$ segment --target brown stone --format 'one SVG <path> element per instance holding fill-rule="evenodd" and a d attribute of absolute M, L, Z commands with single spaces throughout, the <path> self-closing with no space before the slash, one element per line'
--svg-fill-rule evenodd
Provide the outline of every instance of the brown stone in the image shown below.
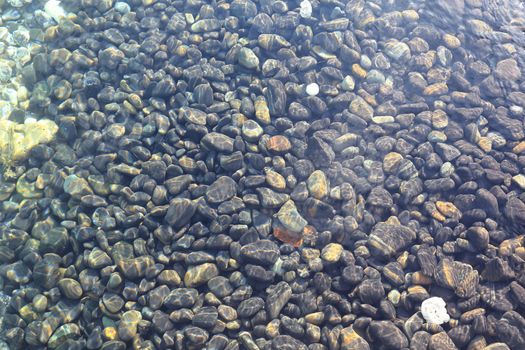
<path fill-rule="evenodd" d="M 287 137 L 280 135 L 275 135 L 277 136 L 272 136 L 267 142 L 266 146 L 269 151 L 276 153 L 285 153 L 291 150 L 292 145 L 291 144 Z"/>

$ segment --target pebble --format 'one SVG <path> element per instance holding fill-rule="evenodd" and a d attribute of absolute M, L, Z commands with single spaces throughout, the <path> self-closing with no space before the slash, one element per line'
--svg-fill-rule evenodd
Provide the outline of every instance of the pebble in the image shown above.
<path fill-rule="evenodd" d="M 3 165 L 0 177 L 0 287 L 11 301 L 0 301 L 7 346 L 16 350 L 27 346 L 76 349 L 174 348 L 179 349 L 384 349 L 524 348 L 523 318 L 519 313 L 525 304 L 520 264 L 525 257 L 525 219 L 523 159 L 525 131 L 522 116 L 525 100 L 516 34 L 503 20 L 505 12 L 492 13 L 480 0 L 437 0 L 433 8 L 352 1 L 343 3 L 234 0 L 227 3 L 189 2 L 186 7 L 159 1 L 83 0 L 68 15 L 57 0 L 40 5 L 32 1 L 0 0 L 0 84 L 0 160 Z M 424 303 L 435 295 L 443 298 L 444 320 L 429 323 Z M 459 34 L 449 26 L 464 19 L 464 29 Z"/>
<path fill-rule="evenodd" d="M 212 263 L 204 263 L 206 264 L 197 265 L 189 267 L 184 277 L 184 284 L 190 288 L 199 286 L 208 282 L 210 279 L 219 275 L 219 271 L 216 265 Z"/>
<path fill-rule="evenodd" d="M 242 257 L 248 262 L 259 265 L 266 266 L 270 266 L 274 264 L 280 256 L 278 246 L 274 242 L 267 240 L 260 240 L 248 244 L 242 247 L 240 251 Z"/>
<path fill-rule="evenodd" d="M 221 203 L 230 199 L 237 194 L 237 185 L 234 180 L 229 177 L 225 176 L 221 176 L 212 184 L 207 188 L 206 193 L 206 198 L 208 202 L 214 204 Z"/>
<path fill-rule="evenodd" d="M 337 243 L 330 243 L 324 247 L 321 252 L 321 258 L 325 261 L 329 263 L 335 263 L 339 261 L 344 250 L 343 246 Z"/>
<path fill-rule="evenodd" d="M 249 48 L 244 47 L 239 50 L 239 55 L 238 59 L 240 64 L 246 68 L 250 69 L 254 69 L 258 68 L 259 64 L 259 59 L 253 51 Z"/>

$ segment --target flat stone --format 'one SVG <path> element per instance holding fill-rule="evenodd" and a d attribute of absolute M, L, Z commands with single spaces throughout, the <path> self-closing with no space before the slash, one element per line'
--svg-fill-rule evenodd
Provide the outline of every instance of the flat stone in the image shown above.
<path fill-rule="evenodd" d="M 281 224 L 287 229 L 293 232 L 301 232 L 308 223 L 299 213 L 293 200 L 289 200 L 283 204 L 276 216 Z"/>
<path fill-rule="evenodd" d="M 413 243 L 416 238 L 416 233 L 410 228 L 405 226 L 382 223 L 378 223 L 374 227 L 368 239 L 368 245 L 372 255 L 375 255 L 382 258 L 390 258 L 398 254 L 401 250 L 405 249 Z"/>
<path fill-rule="evenodd" d="M 246 68 L 250 69 L 254 69 L 258 68 L 259 64 L 259 59 L 255 53 L 249 48 L 245 47 L 244 47 L 239 50 L 238 58 L 239 64 Z"/>
<path fill-rule="evenodd" d="M 242 257 L 247 261 L 258 265 L 267 266 L 271 266 L 276 262 L 280 255 L 279 249 L 277 245 L 273 242 L 268 240 L 259 240 L 243 246 L 240 251 Z"/>
<path fill-rule="evenodd" d="M 221 203 L 230 199 L 237 194 L 237 185 L 235 181 L 231 178 L 227 176 L 221 176 L 213 183 L 207 189 L 205 195 L 208 202 L 212 204 L 216 204 Z"/>
<path fill-rule="evenodd" d="M 355 97 L 350 104 L 349 111 L 362 118 L 366 121 L 370 121 L 374 115 L 374 111 L 372 107 L 361 97 L 356 95 L 356 99 Z"/>
<path fill-rule="evenodd" d="M 175 228 L 180 228 L 190 222 L 196 210 L 197 206 L 195 202 L 189 199 L 185 198 L 174 198 L 171 202 L 169 207 L 166 213 L 165 218 L 166 223 L 167 223 Z"/>
<path fill-rule="evenodd" d="M 277 285 L 273 286 L 266 299 L 266 311 L 268 312 L 268 316 L 270 320 L 277 319 L 283 307 L 287 304 L 290 299 L 292 295 L 292 290 L 288 283 L 281 281 Z"/>
<path fill-rule="evenodd" d="M 289 199 L 289 195 L 283 193 L 279 193 L 272 190 L 268 188 L 262 187 L 256 189 L 260 199 L 262 207 L 267 208 L 279 208 Z"/>
<path fill-rule="evenodd" d="M 456 293 L 456 295 L 462 298 L 468 298 L 474 295 L 479 282 L 478 272 L 472 268 L 472 266 L 460 262 L 447 259 L 443 259 L 436 268 L 435 275 L 435 279 L 437 284 L 443 287 L 451 289 Z"/>
<path fill-rule="evenodd" d="M 201 144 L 208 149 L 214 150 L 220 152 L 229 153 L 233 153 L 233 144 L 234 140 L 228 136 L 216 132 L 212 132 L 205 135 L 201 140 Z"/>
<path fill-rule="evenodd" d="M 199 293 L 197 289 L 191 288 L 177 288 L 172 290 L 168 296 L 164 299 L 164 304 L 167 308 L 172 309 L 190 308 L 194 305 L 198 298 Z"/>
<path fill-rule="evenodd" d="M 391 321 L 372 321 L 368 329 L 372 338 L 387 348 L 397 349 L 408 348 L 409 342 L 407 338 L 399 328 L 394 325 Z"/>
<path fill-rule="evenodd" d="M 266 144 L 267 149 L 271 152 L 273 152 L 279 154 L 285 153 L 290 151 L 292 147 L 291 143 L 290 142 L 287 137 L 281 135 L 277 135 L 269 138 Z"/>
<path fill-rule="evenodd" d="M 184 282 L 186 286 L 190 288 L 199 286 L 208 282 L 210 279 L 219 275 L 219 271 L 216 265 L 212 263 L 203 263 L 205 264 L 190 266 L 188 269 L 184 277 Z"/>
<path fill-rule="evenodd" d="M 65 192 L 75 198 L 79 199 L 83 196 L 93 194 L 93 192 L 89 184 L 86 180 L 75 175 L 70 175 L 65 178 L 63 188 Z"/>

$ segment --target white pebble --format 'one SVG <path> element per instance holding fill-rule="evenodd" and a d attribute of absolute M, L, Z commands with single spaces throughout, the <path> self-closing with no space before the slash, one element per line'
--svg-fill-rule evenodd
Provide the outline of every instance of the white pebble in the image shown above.
<path fill-rule="evenodd" d="M 446 309 L 446 302 L 442 298 L 438 297 L 432 297 L 423 301 L 421 305 L 421 311 L 423 316 L 428 323 L 438 324 L 439 325 L 447 322 L 451 319 Z"/>
<path fill-rule="evenodd" d="M 300 4 L 300 16 L 303 18 L 310 18 L 312 14 L 313 8 L 312 10 L 312 6 L 309 0 L 303 0 Z"/>
<path fill-rule="evenodd" d="M 306 93 L 310 96 L 316 96 L 319 92 L 320 91 L 319 86 L 317 83 L 311 83 L 306 86 Z"/>
<path fill-rule="evenodd" d="M 48 0 L 44 7 L 44 11 L 50 16 L 58 23 L 62 18 L 66 17 L 66 13 L 61 4 L 59 0 Z"/>

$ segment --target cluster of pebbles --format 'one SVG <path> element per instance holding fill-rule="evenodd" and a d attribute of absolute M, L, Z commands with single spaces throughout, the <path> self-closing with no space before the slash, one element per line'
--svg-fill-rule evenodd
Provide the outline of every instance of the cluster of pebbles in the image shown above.
<path fill-rule="evenodd" d="M 511 18 L 505 23 L 480 0 L 395 1 L 391 0 L 312 0 L 309 5 L 299 1 L 251 0 L 214 1 L 194 0 L 70 0 L 62 3 L 70 15 L 53 25 L 34 14 L 27 19 L 42 31 L 45 42 L 20 71 L 30 88 L 27 109 L 53 119 L 59 128 L 56 141 L 34 147 L 28 159 L 5 171 L 0 181 L 0 290 L 11 297 L 4 318 L 4 337 L 11 349 L 155 349 L 258 350 L 444 349 L 493 350 L 525 349 L 525 205 L 524 54 L 513 33 L 525 23 Z M 420 310 L 421 303 L 432 296 L 444 298 L 450 319 L 441 325 L 426 322 Z M 9 2 L 0 0 L 4 13 L 14 14 Z"/>

